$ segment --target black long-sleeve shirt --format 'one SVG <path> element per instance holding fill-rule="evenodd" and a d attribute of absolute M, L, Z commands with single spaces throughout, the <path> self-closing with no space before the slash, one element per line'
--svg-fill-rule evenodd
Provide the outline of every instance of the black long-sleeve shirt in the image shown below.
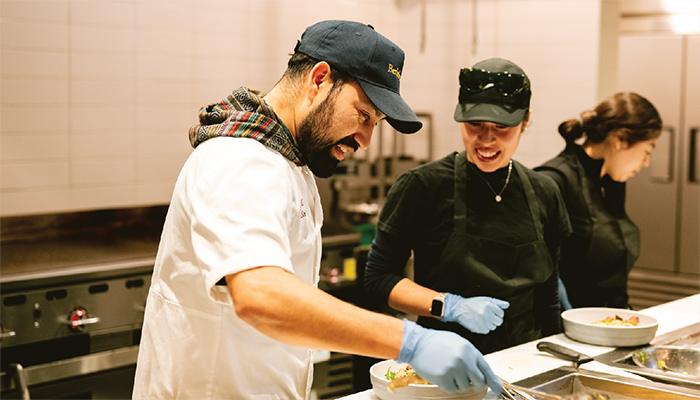
<path fill-rule="evenodd" d="M 627 282 L 628 274 L 639 254 L 640 241 L 638 228 L 628 217 L 625 210 L 625 183 L 612 181 L 609 176 L 600 177 L 603 161 L 590 158 L 578 144 L 569 144 L 559 155 L 536 169 L 540 173 L 551 177 L 559 187 L 568 211 L 574 233 L 561 244 L 560 275 L 569 295 L 569 299 L 573 307 L 613 307 L 624 308 L 628 307 Z"/>
<path fill-rule="evenodd" d="M 414 280 L 421 285 L 434 288 L 431 272 L 439 260 L 451 235 L 454 224 L 454 176 L 455 154 L 417 168 L 402 175 L 392 187 L 379 217 L 378 230 L 366 264 L 364 280 L 365 291 L 384 305 L 395 285 L 404 277 L 403 270 L 412 251 L 414 256 Z M 482 178 L 487 179 L 492 187 L 500 190 L 503 186 L 507 172 L 507 167 L 488 174 L 469 168 L 462 172 L 467 174 L 467 230 L 473 234 L 513 245 L 529 243 L 537 239 L 533 223 L 541 224 L 552 262 L 557 263 L 560 242 L 571 233 L 567 215 L 556 185 L 550 180 L 530 170 L 526 170 L 538 200 L 546 211 L 542 219 L 533 222 L 521 179 L 514 171 L 499 203 L 495 202 L 493 192 Z M 559 305 L 557 290 L 558 272 L 556 268 L 545 282 L 535 286 L 535 305 L 532 311 L 542 330 L 543 335 L 558 333 L 560 329 Z M 487 292 L 479 293 L 478 282 L 464 282 L 465 290 L 457 295 L 491 295 Z"/>

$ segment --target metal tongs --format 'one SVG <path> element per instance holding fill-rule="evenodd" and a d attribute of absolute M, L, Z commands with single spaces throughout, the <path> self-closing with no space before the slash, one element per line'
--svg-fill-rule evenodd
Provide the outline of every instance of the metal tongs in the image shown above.
<path fill-rule="evenodd" d="M 502 395 L 505 399 L 514 400 L 536 400 L 540 399 L 551 400 L 610 400 L 608 395 L 597 393 L 576 393 L 562 397 L 558 395 L 546 393 L 535 390 L 514 385 L 500 378 L 503 389 Z"/>
<path fill-rule="evenodd" d="M 504 398 L 511 400 L 535 400 L 537 399 L 531 395 L 537 396 L 544 399 L 559 400 L 561 399 L 561 396 L 543 393 L 538 391 L 514 385 L 506 381 L 499 377 L 503 388 L 502 394 Z"/>

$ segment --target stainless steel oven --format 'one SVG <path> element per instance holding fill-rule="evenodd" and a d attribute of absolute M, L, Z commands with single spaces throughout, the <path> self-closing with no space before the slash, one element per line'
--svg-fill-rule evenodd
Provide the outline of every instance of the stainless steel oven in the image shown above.
<path fill-rule="evenodd" d="M 2 370 L 0 374 L 0 397 L 27 399 L 129 399 L 131 395 L 144 309 L 153 267 L 153 259 L 147 258 L 100 264 L 93 264 L 34 271 L 24 268 L 17 272 L 3 264 L 0 278 L 0 350 Z"/>
<path fill-rule="evenodd" d="M 126 399 L 131 397 L 145 304 L 167 206 L 153 208 L 99 211 L 46 216 L 7 218 L 1 219 L 0 268 L 0 398 L 65 399 Z M 360 234 L 346 229 L 324 227 L 321 288 L 342 299 L 360 305 L 362 298 L 356 279 L 363 273 L 356 264 Z M 317 364 L 314 392 L 320 399 L 328 399 L 358 391 L 354 383 L 354 357 L 333 353 Z M 47 227 L 59 227 L 47 233 Z"/>

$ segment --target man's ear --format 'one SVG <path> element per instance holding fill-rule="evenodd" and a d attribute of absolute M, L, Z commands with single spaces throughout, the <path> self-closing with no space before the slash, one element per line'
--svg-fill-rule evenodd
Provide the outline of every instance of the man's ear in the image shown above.
<path fill-rule="evenodd" d="M 322 92 L 330 90 L 333 83 L 331 79 L 331 67 L 326 61 L 320 61 L 312 69 L 309 74 L 307 82 L 307 99 L 308 105 L 311 105 L 318 97 Z"/>

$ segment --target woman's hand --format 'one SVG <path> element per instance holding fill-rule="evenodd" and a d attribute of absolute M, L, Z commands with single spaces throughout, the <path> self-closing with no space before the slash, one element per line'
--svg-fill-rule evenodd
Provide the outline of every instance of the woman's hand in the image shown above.
<path fill-rule="evenodd" d="M 478 297 L 464 298 L 460 296 L 448 293 L 445 299 L 445 311 L 442 320 L 446 322 L 456 322 L 463 326 L 472 332 L 480 334 L 486 334 L 501 325 L 503 321 L 504 311 L 510 306 L 509 302 L 489 297 Z"/>

